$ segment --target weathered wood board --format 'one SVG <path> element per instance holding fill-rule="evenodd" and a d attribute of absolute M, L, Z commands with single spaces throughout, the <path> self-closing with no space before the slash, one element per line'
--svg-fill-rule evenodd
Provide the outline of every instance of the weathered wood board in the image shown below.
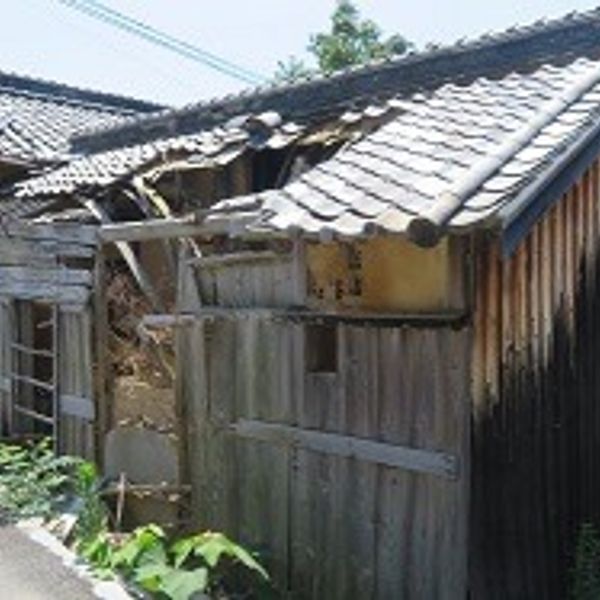
<path fill-rule="evenodd" d="M 195 523 L 204 527 L 220 528 L 252 547 L 261 550 L 280 588 L 299 598 L 465 598 L 467 577 L 467 505 L 469 478 L 468 437 L 469 394 L 468 379 L 470 336 L 468 329 L 421 329 L 338 325 L 338 371 L 333 373 L 306 372 L 305 324 L 271 320 L 258 311 L 236 319 L 214 318 L 178 329 L 185 352 L 185 380 L 181 382 L 188 428 L 187 441 Z M 457 477 L 380 464 L 377 453 L 382 449 L 397 459 L 394 447 L 414 449 L 419 456 L 452 455 L 457 463 Z M 285 444 L 269 438 L 274 433 L 288 436 Z M 357 455 L 346 448 L 361 448 Z"/>

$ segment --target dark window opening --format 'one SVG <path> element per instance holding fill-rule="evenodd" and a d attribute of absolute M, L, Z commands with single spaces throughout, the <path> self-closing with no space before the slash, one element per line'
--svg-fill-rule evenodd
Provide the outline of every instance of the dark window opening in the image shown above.
<path fill-rule="evenodd" d="M 308 325 L 306 328 L 306 343 L 305 347 L 307 372 L 312 373 L 337 373 L 338 351 L 337 329 L 336 326 L 324 325 Z"/>

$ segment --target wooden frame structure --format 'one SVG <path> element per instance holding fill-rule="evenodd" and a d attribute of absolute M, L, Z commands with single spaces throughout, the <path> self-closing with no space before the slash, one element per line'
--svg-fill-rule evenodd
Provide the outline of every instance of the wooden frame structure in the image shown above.
<path fill-rule="evenodd" d="M 281 589 L 308 598 L 333 597 L 476 598 L 562 597 L 579 524 L 599 520 L 600 488 L 594 483 L 600 426 L 596 404 L 599 393 L 595 348 L 600 337 L 597 319 L 600 169 L 595 161 L 508 255 L 503 255 L 501 238 L 474 232 L 449 242 L 455 259 L 444 262 L 452 274 L 451 302 L 419 307 L 412 302 L 391 312 L 346 301 L 348 274 L 340 261 L 326 261 L 329 269 L 311 282 L 310 243 L 302 239 L 242 238 L 224 252 L 218 236 L 196 219 L 157 224 L 150 235 L 182 236 L 177 311 L 171 315 L 148 315 L 143 322 L 149 328 L 175 327 L 177 334 L 177 396 L 182 427 L 184 480 L 190 484 L 194 524 L 223 530 L 263 552 Z M 141 226 L 124 224 L 103 229 L 101 237 L 130 240 L 146 238 Z M 335 331 L 315 340 L 337 347 L 320 361 L 307 360 L 308 353 L 323 351 L 308 336 L 309 327 Z M 357 263 L 347 241 L 336 241 L 340 254 Z M 183 237 L 194 235 L 203 253 L 199 257 Z M 402 261 L 401 244 L 394 252 Z M 330 292 L 313 291 L 330 285 Z"/>
<path fill-rule="evenodd" d="M 97 245 L 96 228 L 77 225 L 38 225 L 19 223 L 6 223 L 0 236 L 0 288 L 2 321 L 1 338 L 2 403 L 3 431 L 6 435 L 25 434 L 52 434 L 58 451 L 94 457 L 96 443 L 93 425 L 96 409 L 93 391 L 92 373 L 93 359 L 92 303 L 94 276 L 94 263 Z M 44 348 L 36 340 L 40 335 L 34 315 L 40 303 L 48 308 L 50 319 L 46 325 L 52 330 Z M 41 361 L 49 361 L 50 367 L 41 365 Z M 37 373 L 46 371 L 46 379 Z"/>

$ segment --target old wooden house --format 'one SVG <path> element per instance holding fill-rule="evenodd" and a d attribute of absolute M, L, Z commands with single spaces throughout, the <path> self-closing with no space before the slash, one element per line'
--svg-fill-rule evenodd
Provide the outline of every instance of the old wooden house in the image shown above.
<path fill-rule="evenodd" d="M 280 592 L 300 598 L 566 598 L 577 530 L 583 522 L 600 522 L 600 490 L 597 483 L 600 418 L 597 367 L 600 222 L 600 11 L 592 11 L 333 75 L 138 119 L 72 140 L 72 148 L 85 156 L 12 188 L 6 202 L 42 202 L 27 224 L 5 223 L 4 237 L 55 242 L 57 256 L 74 247 L 92 249 L 94 280 L 64 273 L 80 263 L 70 263 L 50 282 L 53 290 L 84 287 L 93 293 L 77 303 L 89 320 L 90 356 L 76 349 L 67 355 L 75 368 L 61 378 L 57 407 L 90 405 L 98 455 L 103 461 L 121 409 L 129 407 L 142 370 L 123 373 L 107 356 L 116 325 L 106 294 L 123 267 L 142 292 L 127 334 L 167 342 L 175 356 L 158 359 L 171 370 L 168 425 L 177 438 L 176 485 L 189 485 L 188 507 L 192 525 L 220 529 L 262 552 Z M 73 321 L 68 337 L 73 345 L 81 338 Z M 4 398 L 8 411 L 20 395 Z"/>
<path fill-rule="evenodd" d="M 96 238 L 95 231 L 79 224 L 69 232 L 41 227 L 35 230 L 15 220 L 52 209 L 52 203 L 15 197 L 13 191 L 19 182 L 58 168 L 77 156 L 70 143 L 71 136 L 91 128 L 114 126 L 124 120 L 162 110 L 161 105 L 2 72 L 0 78 L 0 191 L 5 199 L 0 205 L 0 215 L 4 222 L 0 244 L 0 281 L 1 361 L 0 391 L 2 398 L 2 434 L 13 434 L 22 429 L 33 430 L 37 422 L 44 427 L 50 423 L 59 403 L 68 415 L 76 395 L 67 382 L 60 391 L 57 383 L 60 373 L 66 382 L 70 376 L 66 363 L 60 363 L 58 349 L 66 349 L 67 339 L 77 334 L 83 323 L 71 309 L 86 302 L 93 272 L 92 263 Z M 89 413 L 92 395 L 87 388 L 79 392 Z M 68 263 L 75 268 L 65 276 L 58 272 Z M 89 368 L 84 344 L 80 359 Z M 34 406 L 34 397 L 38 397 L 39 407 Z M 71 385 L 87 386 L 82 382 Z M 84 443 L 77 449 L 83 452 Z"/>

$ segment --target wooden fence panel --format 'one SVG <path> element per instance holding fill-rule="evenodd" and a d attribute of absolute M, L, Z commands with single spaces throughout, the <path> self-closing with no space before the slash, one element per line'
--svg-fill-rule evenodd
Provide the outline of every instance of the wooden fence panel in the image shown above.
<path fill-rule="evenodd" d="M 202 526 L 221 529 L 252 547 L 262 551 L 281 591 L 291 591 L 298 598 L 462 598 L 466 597 L 469 404 L 470 335 L 468 330 L 395 328 L 337 325 L 337 372 L 306 372 L 305 324 L 270 319 L 250 311 L 236 318 L 211 318 L 181 329 L 186 355 L 182 371 L 191 375 L 192 383 L 182 382 L 189 427 L 187 441 L 195 518 Z M 421 450 L 428 460 L 422 463 L 420 453 L 406 469 L 386 466 L 386 461 L 413 456 L 409 450 Z M 435 474 L 428 470 L 440 456 L 447 456 L 450 467 Z"/>
<path fill-rule="evenodd" d="M 12 328 L 13 326 L 11 316 L 11 301 L 6 298 L 0 299 L 0 434 L 9 436 L 12 432 L 12 393 L 11 372 L 12 368 L 11 353 L 11 342 L 13 335 Z"/>
<path fill-rule="evenodd" d="M 59 428 L 59 445 L 61 453 L 77 455 L 90 459 L 94 459 L 94 430 L 93 421 L 95 417 L 93 400 L 91 320 L 90 308 L 80 310 L 60 310 L 58 318 L 58 355 L 59 409 L 60 413 Z"/>
<path fill-rule="evenodd" d="M 192 378 L 198 385 L 191 386 L 189 381 L 183 382 L 189 421 L 187 447 L 191 461 L 188 468 L 193 491 L 193 513 L 195 521 L 212 528 L 220 528 L 251 546 L 263 551 L 271 569 L 278 581 L 285 581 L 287 570 L 287 519 L 289 462 L 287 452 L 252 440 L 236 439 L 230 426 L 240 418 L 257 418 L 276 421 L 288 420 L 290 388 L 285 366 L 279 363 L 288 351 L 291 333 L 282 327 L 251 317 L 239 321 L 224 319 L 189 327 L 182 333 L 184 347 L 192 351 L 193 363 L 188 363 L 187 373 L 197 372 Z"/>

